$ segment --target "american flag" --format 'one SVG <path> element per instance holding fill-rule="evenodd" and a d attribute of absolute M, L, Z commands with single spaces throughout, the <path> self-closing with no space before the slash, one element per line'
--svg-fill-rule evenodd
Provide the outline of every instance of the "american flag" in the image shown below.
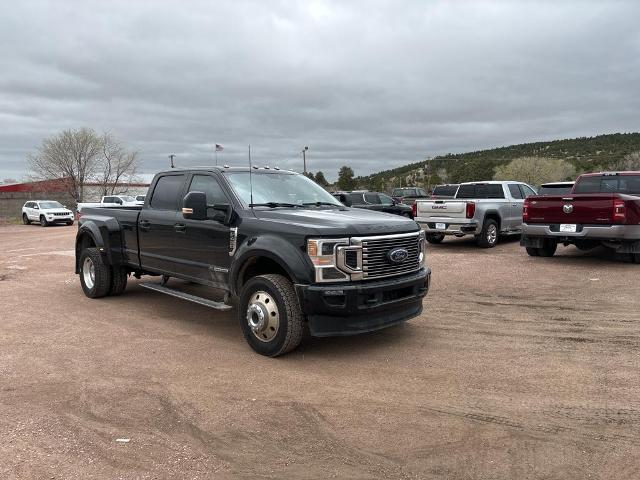
<path fill-rule="evenodd" d="M 223 146 L 219 144 L 215 144 L 215 150 L 216 152 L 221 151 L 225 150 L 224 149 Z"/>

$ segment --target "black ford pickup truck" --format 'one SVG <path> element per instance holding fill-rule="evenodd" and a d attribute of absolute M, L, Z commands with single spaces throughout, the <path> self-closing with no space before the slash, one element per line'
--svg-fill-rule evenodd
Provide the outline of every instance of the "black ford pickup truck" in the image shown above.
<path fill-rule="evenodd" d="M 241 328 L 248 343 L 256 352 L 268 356 L 278 356 L 295 348 L 301 341 L 305 328 L 314 336 L 348 335 L 380 329 L 414 317 L 422 312 L 422 300 L 429 288 L 430 272 L 425 259 L 425 238 L 417 224 L 410 219 L 345 207 L 317 184 L 300 174 L 272 168 L 200 167 L 165 171 L 155 176 L 143 206 L 85 208 L 80 219 L 76 242 L 76 268 L 84 294 L 91 298 L 122 294 L 129 276 L 153 275 L 162 277 L 160 282 L 141 282 L 140 286 L 222 310 L 230 309 L 232 302 L 236 304 Z M 218 302 L 168 287 L 167 282 L 171 277 L 211 287 L 224 293 L 224 300 Z"/>

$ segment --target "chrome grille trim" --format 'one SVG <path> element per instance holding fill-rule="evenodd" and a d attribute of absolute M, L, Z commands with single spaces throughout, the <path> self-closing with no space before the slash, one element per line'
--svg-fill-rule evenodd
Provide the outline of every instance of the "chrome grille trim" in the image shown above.
<path fill-rule="evenodd" d="M 420 231 L 403 234 L 387 235 L 363 237 L 351 237 L 351 244 L 362 247 L 362 279 L 376 279 L 409 273 L 420 270 L 419 253 L 419 243 Z M 403 262 L 399 264 L 393 264 L 387 260 L 387 255 L 390 250 L 398 247 L 406 249 L 409 253 L 408 258 Z"/>

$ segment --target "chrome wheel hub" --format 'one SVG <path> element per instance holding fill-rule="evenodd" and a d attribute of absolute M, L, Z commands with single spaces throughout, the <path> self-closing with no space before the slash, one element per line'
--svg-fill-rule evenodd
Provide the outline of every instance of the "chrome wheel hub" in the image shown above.
<path fill-rule="evenodd" d="M 495 226 L 491 225 L 488 230 L 487 235 L 487 239 L 490 244 L 492 244 L 496 242 L 497 238 L 497 230 Z"/>
<path fill-rule="evenodd" d="M 82 272 L 85 285 L 90 289 L 94 288 L 95 282 L 95 267 L 91 259 L 88 256 L 84 261 L 82 268 Z"/>
<path fill-rule="evenodd" d="M 254 292 L 249 301 L 246 316 L 247 323 L 254 336 L 261 341 L 267 342 L 273 339 L 277 333 L 279 326 L 279 313 L 275 301 L 271 295 L 264 291 Z"/>

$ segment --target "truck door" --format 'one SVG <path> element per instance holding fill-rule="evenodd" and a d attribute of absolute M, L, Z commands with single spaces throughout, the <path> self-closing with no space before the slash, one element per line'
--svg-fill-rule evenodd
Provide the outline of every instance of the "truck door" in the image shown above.
<path fill-rule="evenodd" d="M 176 266 L 174 239 L 174 234 L 178 220 L 182 220 L 182 214 L 178 219 L 178 211 L 181 201 L 186 175 L 182 174 L 168 174 L 158 178 L 153 189 L 151 200 L 147 208 L 142 208 L 138 221 L 138 237 L 140 253 L 140 261 L 143 268 L 169 274 L 177 271 Z"/>
<path fill-rule="evenodd" d="M 512 231 L 519 230 L 522 228 L 522 217 L 524 200 L 524 196 L 518 184 L 508 184 L 508 187 L 510 195 L 510 212 L 508 229 Z"/>
<path fill-rule="evenodd" d="M 215 287 L 227 288 L 230 263 L 229 249 L 230 233 L 230 228 L 221 221 L 214 219 L 215 213 L 221 211 L 211 208 L 215 205 L 231 204 L 215 175 L 204 173 L 192 175 L 188 191 L 205 192 L 207 199 L 207 220 L 184 219 L 180 213 L 177 223 L 181 228 L 176 229 L 174 235 L 175 254 L 181 274 L 195 279 L 202 280 Z"/>

